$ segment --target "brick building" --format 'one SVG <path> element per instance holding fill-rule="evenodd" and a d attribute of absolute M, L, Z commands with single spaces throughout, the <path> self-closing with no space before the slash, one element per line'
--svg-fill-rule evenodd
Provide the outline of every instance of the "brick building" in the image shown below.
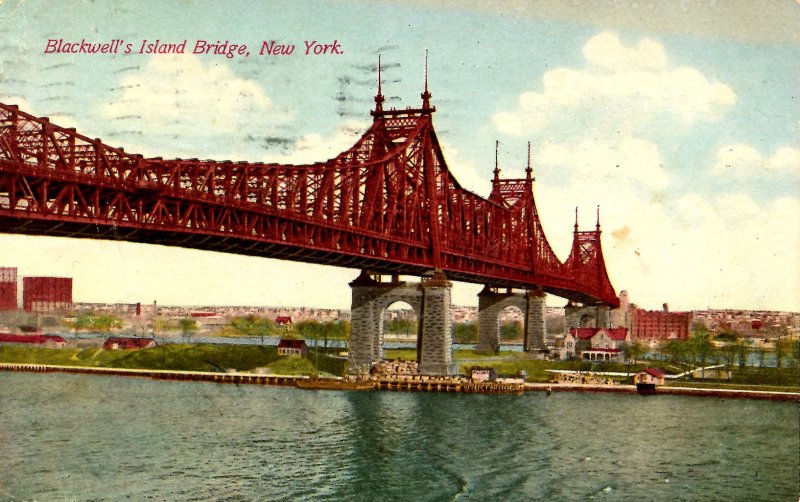
<path fill-rule="evenodd" d="M 693 316 L 692 312 L 670 312 L 666 303 L 661 311 L 650 311 L 638 308 L 632 304 L 629 313 L 629 318 L 631 337 L 633 341 L 651 342 L 656 340 L 679 339 L 684 340 L 690 338 Z"/>
<path fill-rule="evenodd" d="M 64 312 L 72 309 L 72 278 L 46 277 L 23 277 L 23 307 L 26 312 Z"/>
<path fill-rule="evenodd" d="M 18 289 L 17 282 L 17 269 L 9 267 L 0 267 L 0 311 L 12 311 L 17 310 L 17 293 Z"/>

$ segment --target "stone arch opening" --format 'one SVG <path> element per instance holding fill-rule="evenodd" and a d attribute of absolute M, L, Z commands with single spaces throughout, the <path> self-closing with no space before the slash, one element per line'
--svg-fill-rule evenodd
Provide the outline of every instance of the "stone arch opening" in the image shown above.
<path fill-rule="evenodd" d="M 419 324 L 420 318 L 419 313 L 410 302 L 404 299 L 397 299 L 383 308 L 380 318 L 380 338 L 383 351 L 389 350 L 400 353 L 399 358 L 410 360 L 417 360 L 419 344 Z"/>
<path fill-rule="evenodd" d="M 524 306 L 514 305 L 508 305 L 498 312 L 497 320 L 499 340 L 500 344 L 521 344 L 524 339 L 525 325 Z"/>
<path fill-rule="evenodd" d="M 385 310 L 397 302 L 407 303 L 413 310 L 418 321 L 418 332 L 416 353 L 419 373 L 429 375 L 450 375 L 455 371 L 452 361 L 452 346 L 450 308 L 450 284 L 441 272 L 434 273 L 433 277 L 418 283 L 404 282 L 394 279 L 390 282 L 382 282 L 363 271 L 361 275 L 350 283 L 352 295 L 351 314 L 352 330 L 348 353 L 348 370 L 350 374 L 361 375 L 371 371 L 372 366 L 384 359 L 382 338 Z"/>

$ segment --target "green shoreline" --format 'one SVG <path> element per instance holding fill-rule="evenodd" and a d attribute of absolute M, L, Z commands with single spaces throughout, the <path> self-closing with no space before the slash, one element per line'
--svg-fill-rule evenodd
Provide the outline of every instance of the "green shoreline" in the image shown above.
<path fill-rule="evenodd" d="M 277 355 L 277 347 L 253 345 L 178 344 L 169 344 L 141 350 L 105 350 L 99 347 L 83 348 L 51 348 L 20 346 L 0 346 L 0 363 L 31 364 L 90 368 L 129 369 L 161 371 L 228 372 L 306 376 L 317 375 L 342 376 L 346 373 L 346 360 L 338 355 L 339 349 L 311 348 L 306 357 Z M 547 370 L 581 371 L 585 373 L 610 371 L 624 374 L 610 378 L 618 384 L 630 384 L 632 375 L 648 366 L 659 367 L 670 375 L 685 370 L 662 362 L 648 361 L 627 365 L 619 363 L 589 364 L 583 361 L 552 361 L 533 358 L 522 352 L 483 353 L 472 350 L 457 350 L 453 356 L 461 374 L 468 374 L 471 366 L 488 366 L 496 369 L 498 376 L 524 374 L 526 383 L 553 384 L 554 374 Z M 745 370 L 735 369 L 731 381 L 690 379 L 685 377 L 680 380 L 667 379 L 666 388 L 690 387 L 723 390 L 754 391 L 800 392 L 797 367 L 784 368 L 749 368 Z M 416 356 L 413 350 L 386 350 L 386 358 L 412 360 Z"/>
<path fill-rule="evenodd" d="M 250 373 L 224 373 L 189 371 L 133 369 L 121 368 L 101 368 L 81 366 L 67 366 L 15 363 L 0 363 L 0 371 L 53 373 L 57 372 L 106 376 L 141 377 L 162 380 L 190 381 L 215 383 L 268 385 L 290 387 L 309 390 L 370 391 L 386 390 L 391 391 L 448 392 L 498 394 L 519 393 L 529 391 L 564 392 L 579 392 L 636 394 L 636 387 L 631 385 L 542 384 L 474 383 L 463 377 L 455 384 L 452 377 L 430 378 L 425 383 L 412 386 L 398 381 L 368 380 L 352 382 L 341 378 L 312 378 L 296 375 L 265 375 Z M 678 395 L 687 396 L 800 402 L 800 392 L 788 392 L 670 387 L 662 387 L 655 390 L 655 395 Z"/>

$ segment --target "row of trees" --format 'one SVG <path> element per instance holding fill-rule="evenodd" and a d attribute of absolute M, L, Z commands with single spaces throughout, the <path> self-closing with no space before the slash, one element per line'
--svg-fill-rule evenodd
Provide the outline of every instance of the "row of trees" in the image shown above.
<path fill-rule="evenodd" d="M 115 329 L 119 329 L 123 327 L 123 322 L 121 318 L 107 314 L 96 314 L 92 312 L 81 312 L 70 318 L 64 322 L 67 327 L 75 332 L 90 332 L 109 333 Z"/>
<path fill-rule="evenodd" d="M 776 365 L 779 369 L 785 365 L 796 366 L 800 363 L 800 341 L 786 338 L 776 340 L 772 352 L 762 345 L 754 346 L 751 340 L 737 337 L 725 338 L 723 344 L 718 346 L 707 332 L 700 331 L 687 340 L 668 340 L 659 347 L 660 355 L 671 362 L 704 366 L 708 364 L 725 364 L 728 368 L 737 364 L 741 369 L 746 366 L 751 353 L 757 353 L 759 360 L 759 366 L 765 366 L 768 353 L 773 352 L 776 360 Z"/>
<path fill-rule="evenodd" d="M 348 321 L 333 321 L 321 322 L 314 320 L 306 320 L 295 324 L 293 330 L 298 336 L 313 341 L 313 346 L 319 346 L 322 340 L 323 346 L 327 348 L 330 340 L 342 340 L 349 341 L 351 329 L 351 323 Z"/>

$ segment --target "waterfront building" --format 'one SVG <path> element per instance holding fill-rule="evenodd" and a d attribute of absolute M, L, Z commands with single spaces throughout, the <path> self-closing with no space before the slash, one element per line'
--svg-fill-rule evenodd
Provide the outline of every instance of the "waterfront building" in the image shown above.
<path fill-rule="evenodd" d="M 633 381 L 637 388 L 637 392 L 642 393 L 650 393 L 654 392 L 657 385 L 664 385 L 665 379 L 665 374 L 657 368 L 651 368 L 649 367 L 634 375 Z"/>
<path fill-rule="evenodd" d="M 564 358 L 580 357 L 586 360 L 597 361 L 618 361 L 622 359 L 622 345 L 630 341 L 628 329 L 623 327 L 611 328 L 596 328 L 587 327 L 583 328 L 571 328 L 564 340 L 561 352 Z"/>

